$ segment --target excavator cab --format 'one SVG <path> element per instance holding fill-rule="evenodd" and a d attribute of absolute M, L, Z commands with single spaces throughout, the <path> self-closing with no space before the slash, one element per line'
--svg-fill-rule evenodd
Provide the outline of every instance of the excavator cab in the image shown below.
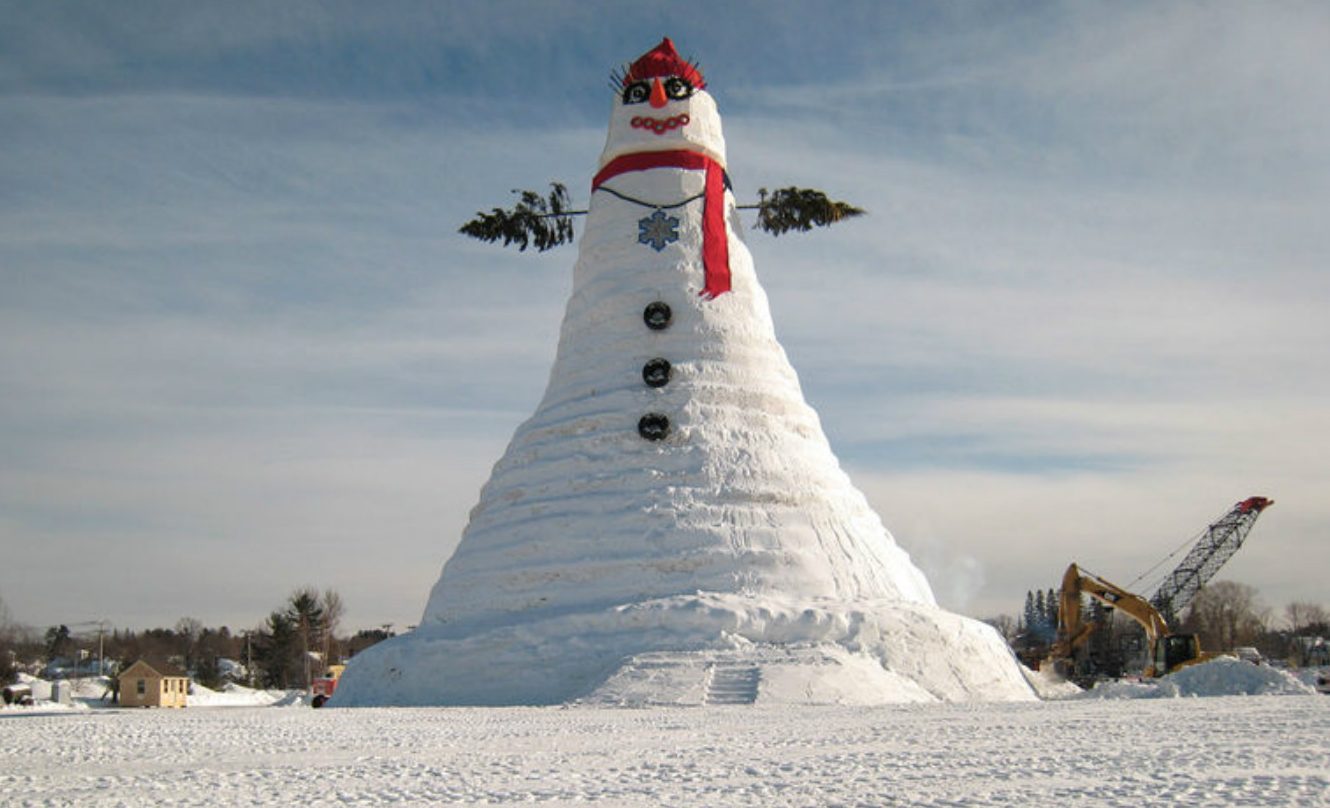
<path fill-rule="evenodd" d="M 1187 633 L 1165 635 L 1156 642 L 1154 665 L 1155 675 L 1161 676 L 1171 672 L 1177 668 L 1198 659 L 1201 655 L 1198 641 L 1196 635 Z"/>

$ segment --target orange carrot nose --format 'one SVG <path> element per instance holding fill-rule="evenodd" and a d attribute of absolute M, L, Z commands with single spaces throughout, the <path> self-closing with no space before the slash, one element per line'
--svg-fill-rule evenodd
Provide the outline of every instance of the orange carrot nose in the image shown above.
<path fill-rule="evenodd" d="M 650 105 L 655 108 L 662 108 L 669 102 L 659 78 L 655 78 L 653 82 L 649 98 Z"/>

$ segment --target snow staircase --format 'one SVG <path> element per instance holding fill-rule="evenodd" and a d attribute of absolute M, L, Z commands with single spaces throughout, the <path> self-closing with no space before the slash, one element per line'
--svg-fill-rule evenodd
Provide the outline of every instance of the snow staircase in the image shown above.
<path fill-rule="evenodd" d="M 708 666 L 707 675 L 705 703 L 709 705 L 745 705 L 755 703 L 761 678 L 761 670 L 757 665 L 714 662 Z"/>
<path fill-rule="evenodd" d="M 765 646 L 756 644 L 737 648 L 646 652 L 623 659 L 617 669 L 578 702 L 591 705 L 637 706 L 668 705 L 714 705 L 879 703 L 868 699 L 856 699 L 856 694 L 873 694 L 901 688 L 898 680 L 887 674 L 878 661 L 835 646 Z M 917 701 L 935 700 L 919 689 Z"/>

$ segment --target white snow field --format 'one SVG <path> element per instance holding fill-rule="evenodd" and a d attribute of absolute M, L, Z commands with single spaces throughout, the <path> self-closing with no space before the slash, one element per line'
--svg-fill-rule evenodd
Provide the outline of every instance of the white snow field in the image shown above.
<path fill-rule="evenodd" d="M 1330 697 L 1261 695 L 1205 698 L 1081 699 L 1045 702 L 812 707 L 807 706 L 615 709 L 595 707 L 305 709 L 301 708 L 192 708 L 168 711 L 0 711 L 0 803 L 7 806 L 168 805 L 598 804 L 612 806 L 1024 805 L 1029 806 L 1330 805 Z"/>

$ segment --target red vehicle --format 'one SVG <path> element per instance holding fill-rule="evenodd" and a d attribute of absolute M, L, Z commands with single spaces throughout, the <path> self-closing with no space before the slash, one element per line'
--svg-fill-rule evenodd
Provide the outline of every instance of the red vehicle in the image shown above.
<path fill-rule="evenodd" d="M 334 693 L 345 665 L 331 665 L 325 675 L 313 680 L 310 687 L 311 699 L 311 706 L 315 708 L 321 708 Z"/>

